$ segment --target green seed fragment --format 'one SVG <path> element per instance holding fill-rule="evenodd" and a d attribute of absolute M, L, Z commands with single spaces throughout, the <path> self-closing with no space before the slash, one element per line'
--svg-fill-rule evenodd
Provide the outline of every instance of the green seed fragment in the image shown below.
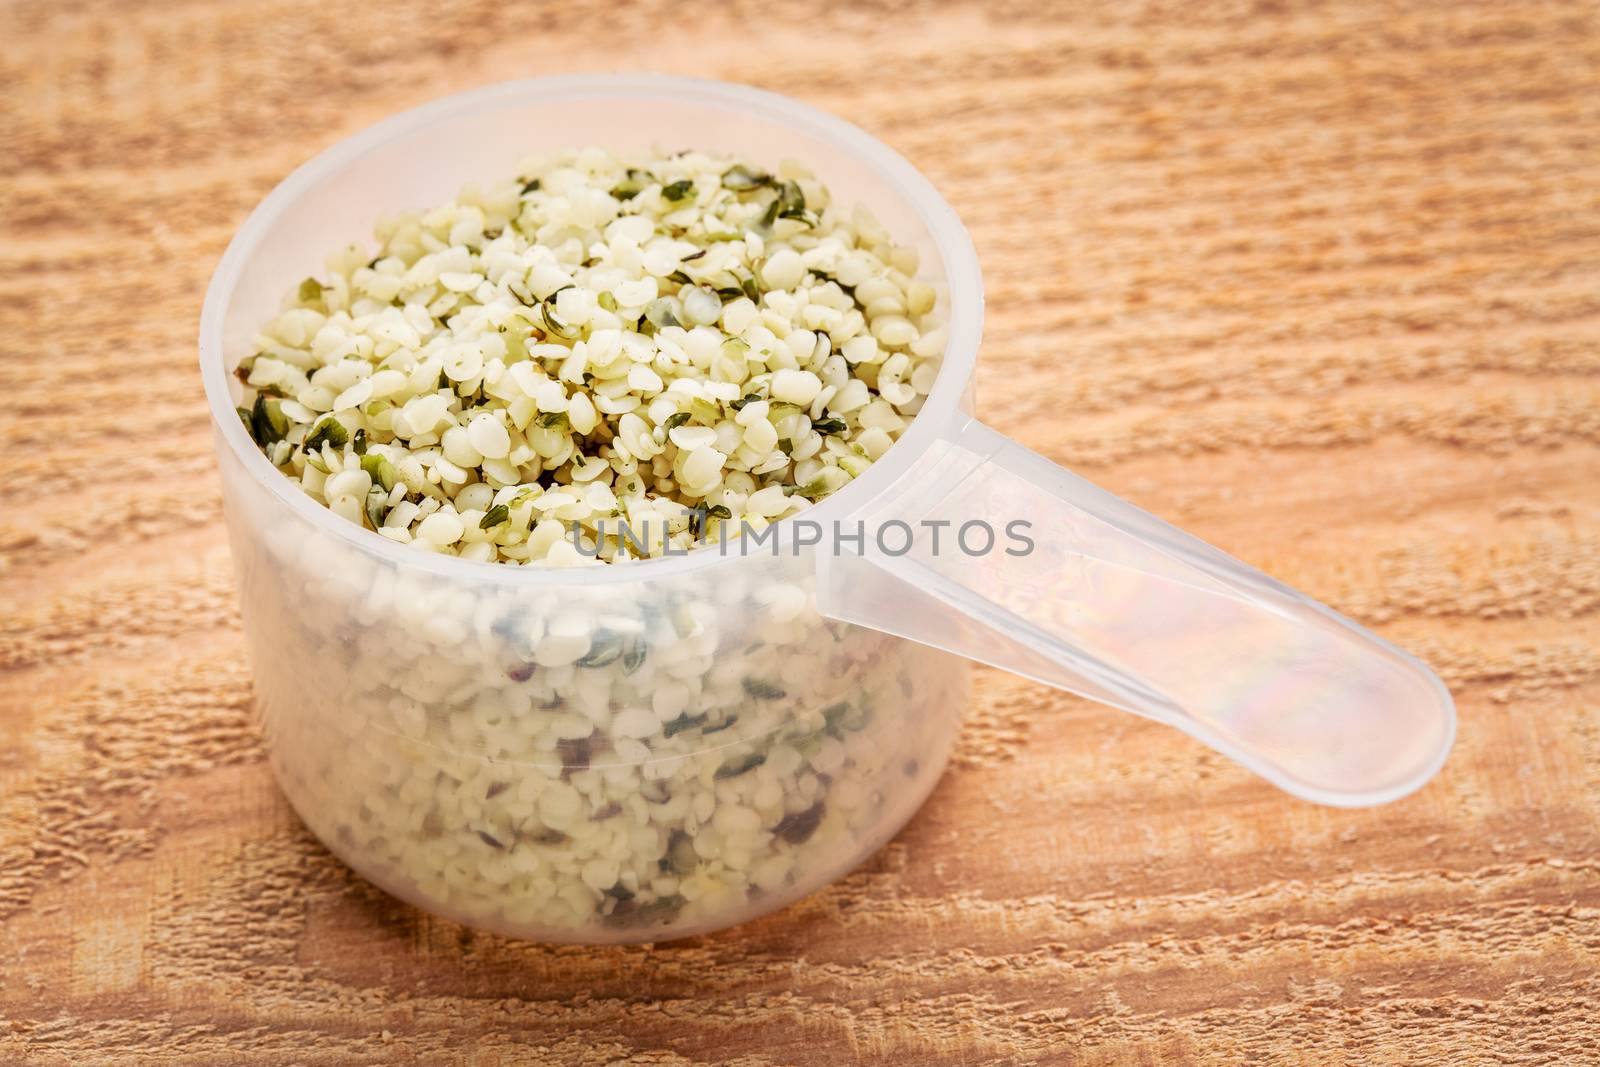
<path fill-rule="evenodd" d="M 251 413 L 252 434 L 258 444 L 265 446 L 274 444 L 285 437 L 289 428 L 289 420 L 282 413 L 276 400 L 269 400 L 265 394 L 258 393 L 254 402 Z"/>
<path fill-rule="evenodd" d="M 337 448 L 341 448 L 347 443 L 349 435 L 344 426 L 333 415 L 325 415 L 314 427 L 302 447 L 307 453 L 319 451 L 325 442 Z"/>
<path fill-rule="evenodd" d="M 839 702 L 824 709 L 822 713 L 825 721 L 825 729 L 828 733 L 837 735 L 846 716 L 850 710 L 849 702 Z"/>
<path fill-rule="evenodd" d="M 361 468 L 366 471 L 376 484 L 381 485 L 385 492 L 391 491 L 399 480 L 398 472 L 391 462 L 379 454 L 370 451 L 361 457 Z"/>
<path fill-rule="evenodd" d="M 714 774 L 714 779 L 723 780 L 739 776 L 765 763 L 766 759 L 765 753 L 749 753 L 741 757 L 738 757 L 723 764 Z"/>
<path fill-rule="evenodd" d="M 820 824 L 824 811 L 824 802 L 818 801 L 810 807 L 800 812 L 787 814 L 775 825 L 773 833 L 790 844 L 798 845 L 803 843 L 813 835 Z"/>
<path fill-rule="evenodd" d="M 645 307 L 644 320 L 658 330 L 669 326 L 681 327 L 682 324 L 675 315 L 672 302 L 669 298 L 661 297 L 652 301 Z"/>
<path fill-rule="evenodd" d="M 671 832 L 664 862 L 669 870 L 678 875 L 688 875 L 700 865 L 700 858 L 694 848 L 692 837 L 684 831 L 676 829 Z"/>
<path fill-rule="evenodd" d="M 771 184 L 773 179 L 770 175 L 753 172 L 742 164 L 737 164 L 722 174 L 722 183 L 723 187 L 736 192 L 747 192 Z"/>
<path fill-rule="evenodd" d="M 841 702 L 831 706 L 823 711 L 826 732 L 836 737 L 842 737 L 845 732 L 858 732 L 863 729 L 870 723 L 872 716 L 870 709 L 864 706 L 856 707 L 847 702 Z"/>
<path fill-rule="evenodd" d="M 828 494 L 830 490 L 826 479 L 819 477 L 799 487 L 794 487 L 793 495 L 798 495 L 810 500 L 814 501 Z"/>
<path fill-rule="evenodd" d="M 797 182 L 791 180 L 782 183 L 777 194 L 768 206 L 761 220 L 762 227 L 769 229 L 778 218 L 802 218 L 806 207 L 804 195 Z"/>
<path fill-rule="evenodd" d="M 610 631 L 603 630 L 598 632 L 592 640 L 590 649 L 583 657 L 576 661 L 576 666 L 588 669 L 603 667 L 617 661 L 623 655 L 623 643 L 620 636 Z"/>
<path fill-rule="evenodd" d="M 565 286 L 546 297 L 539 303 L 540 313 L 546 329 L 549 333 L 567 340 L 575 340 L 581 332 L 579 328 L 567 323 L 556 316 L 554 309 L 554 303 L 558 293 L 573 286 Z"/>
<path fill-rule="evenodd" d="M 752 698 L 762 700 L 773 700 L 782 699 L 787 696 L 786 691 L 772 682 L 752 677 L 746 677 L 742 682 L 745 692 Z"/>
<path fill-rule="evenodd" d="M 707 717 L 704 713 L 693 717 L 686 712 L 663 725 L 663 734 L 664 738 L 670 738 L 681 732 L 699 726 L 705 722 Z"/>
<path fill-rule="evenodd" d="M 702 424 L 712 427 L 722 419 L 721 407 L 713 401 L 702 398 L 696 398 L 690 401 L 689 410 L 691 415 Z"/>
<path fill-rule="evenodd" d="M 636 196 L 650 184 L 654 182 L 654 177 L 645 172 L 629 168 L 626 178 L 610 190 L 610 195 L 620 200 L 629 200 Z"/>
<path fill-rule="evenodd" d="M 364 514 L 371 529 L 376 531 L 382 528 L 384 520 L 388 512 L 387 499 L 387 494 L 375 486 L 367 494 L 364 504 Z"/>

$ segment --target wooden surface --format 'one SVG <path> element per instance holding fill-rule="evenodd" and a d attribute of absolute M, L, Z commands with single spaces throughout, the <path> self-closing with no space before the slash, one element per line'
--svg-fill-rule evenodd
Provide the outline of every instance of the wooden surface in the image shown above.
<path fill-rule="evenodd" d="M 807 3 L 387 3 L 363 13 L 314 2 L 8 3 L 0 11 L 0 567 L 0 1064 L 729 1064 L 1590 1064 L 1600 1062 L 1600 11 L 1594 4 L 1136 3 L 872 4 L 824 13 Z M 920 816 L 861 872 L 781 914 L 714 937 L 651 948 L 548 948 L 474 933 L 399 905 L 353 877 L 303 830 L 272 784 L 254 728 L 193 339 L 204 285 L 227 238 L 262 194 L 314 151 L 402 107 L 499 78 L 583 69 L 670 69 L 754 82 L 847 115 L 903 152 L 941 187 L 972 229 L 989 285 L 980 407 L 1030 445 L 1374 626 L 1436 664 L 1459 697 L 1461 735 L 1444 773 L 1417 795 L 1381 810 L 1342 812 L 1296 802 L 1174 732 L 995 672 L 983 672 L 956 762 Z"/>

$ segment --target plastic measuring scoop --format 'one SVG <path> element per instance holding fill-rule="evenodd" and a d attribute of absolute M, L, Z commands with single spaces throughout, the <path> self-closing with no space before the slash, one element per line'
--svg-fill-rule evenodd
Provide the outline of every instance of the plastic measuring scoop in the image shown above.
<path fill-rule="evenodd" d="M 976 252 L 953 210 L 908 162 L 854 126 L 791 100 L 739 86 L 665 76 L 557 77 L 489 87 L 402 113 L 340 143 L 293 173 L 251 213 L 216 269 L 202 314 L 199 344 L 252 673 L 269 759 L 286 797 L 327 847 L 386 890 L 445 916 L 519 937 L 597 943 L 693 936 L 780 908 L 852 869 L 897 832 L 936 786 L 969 699 L 969 656 L 1179 727 L 1303 798 L 1345 806 L 1389 801 L 1422 784 L 1441 764 L 1455 731 L 1451 698 L 1427 667 L 1346 619 L 1067 472 L 976 420 L 972 385 L 982 338 L 983 290 Z M 334 513 L 274 467 L 246 430 L 236 366 L 257 349 L 257 333 L 329 249 L 367 240 L 374 217 L 444 203 L 467 184 L 513 174 L 530 150 L 565 145 L 631 150 L 692 145 L 756 161 L 804 160 L 843 209 L 864 204 L 896 244 L 918 252 L 917 277 L 937 292 L 939 323 L 919 318 L 921 354 L 939 370 L 925 398 L 898 406 L 910 420 L 891 447 L 841 489 L 766 530 L 759 552 L 704 547 L 680 556 L 571 568 L 495 565 L 403 546 Z"/>
<path fill-rule="evenodd" d="M 1392 801 L 1424 783 L 1442 764 L 1454 735 L 1454 705 L 1440 680 L 1420 662 L 1347 619 L 1040 457 L 975 419 L 972 384 L 982 336 L 983 288 L 976 252 L 954 211 L 915 167 L 857 127 L 792 100 L 741 86 L 673 77 L 608 75 L 553 78 L 489 87 L 422 107 L 363 131 L 297 171 L 267 198 L 237 235 L 212 282 L 202 323 L 201 350 L 239 559 L 269 557 L 272 563 L 246 573 L 260 588 L 246 599 L 246 619 L 256 635 L 257 682 L 306 674 L 279 649 L 266 604 L 284 588 L 344 591 L 328 619 L 359 618 L 367 643 L 408 649 L 440 634 L 471 633 L 488 610 L 513 601 L 531 613 L 548 604 L 649 620 L 689 601 L 703 602 L 733 634 L 761 625 L 766 609 L 754 591 L 782 584 L 816 598 L 804 621 L 845 620 L 997 666 L 1177 726 L 1299 796 L 1338 806 Z M 531 144 L 629 147 L 693 145 L 758 160 L 802 159 L 828 185 L 838 205 L 867 205 L 894 239 L 919 251 L 919 277 L 937 290 L 948 338 L 933 388 L 897 442 L 872 467 L 798 517 L 823 526 L 905 524 L 913 543 L 901 554 L 899 532 L 886 552 L 869 532 L 861 547 L 800 545 L 795 519 L 777 523 L 771 557 L 729 557 L 708 548 L 679 557 L 576 570 L 501 567 L 415 552 L 332 515 L 272 469 L 234 415 L 238 385 L 229 374 L 288 287 L 316 266 L 312 252 L 365 238 L 374 215 L 443 202 L 467 182 L 514 171 Z M 967 554 L 956 541 L 960 527 L 976 519 L 1001 533 L 1024 521 L 1033 551 Z M 366 678 L 327 641 L 321 698 L 356 701 Z M 368 612 L 402 583 L 441 614 L 425 626 Z M 278 722 L 312 712 L 310 694 L 285 703 Z M 417 656 L 411 689 L 428 690 L 431 660 Z M 334 561 L 296 586 L 287 578 L 319 560 Z M 923 707 L 895 708 L 912 731 Z M 296 548 L 264 553 L 269 538 Z"/>

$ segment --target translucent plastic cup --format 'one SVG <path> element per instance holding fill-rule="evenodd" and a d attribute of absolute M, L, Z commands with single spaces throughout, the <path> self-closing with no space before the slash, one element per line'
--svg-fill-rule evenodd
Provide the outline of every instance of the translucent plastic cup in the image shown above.
<path fill-rule="evenodd" d="M 463 922 L 537 940 L 601 942 L 675 938 L 731 925 L 780 907 L 845 873 L 893 836 L 923 802 L 945 765 L 968 696 L 968 660 L 981 660 L 1179 727 L 1300 797 L 1339 806 L 1384 803 L 1417 788 L 1440 767 L 1454 735 L 1454 706 L 1440 681 L 1418 661 L 1335 613 L 1039 457 L 974 419 L 971 385 L 984 312 L 980 272 L 970 240 L 952 210 L 908 162 L 855 127 L 790 100 L 742 87 L 673 77 L 551 78 L 497 86 L 423 106 L 357 134 L 299 169 L 261 203 L 228 248 L 207 292 L 199 344 L 256 687 L 275 775 L 309 828 L 353 868 L 398 897 Z M 463 186 L 509 175 L 532 150 L 592 144 L 617 149 L 693 146 L 772 163 L 792 157 L 809 165 L 841 204 L 865 203 L 900 243 L 915 244 L 948 323 L 949 344 L 932 394 L 899 441 L 866 473 L 800 516 L 822 529 L 866 530 L 864 538 L 804 543 L 794 519 L 748 556 L 707 547 L 685 556 L 574 569 L 508 567 L 437 556 L 393 543 L 331 514 L 271 466 L 234 416 L 240 390 L 231 372 L 293 284 L 342 243 L 367 241 L 377 217 L 447 201 Z M 1033 550 L 952 551 L 952 533 L 977 520 L 998 531 L 1024 529 Z"/>

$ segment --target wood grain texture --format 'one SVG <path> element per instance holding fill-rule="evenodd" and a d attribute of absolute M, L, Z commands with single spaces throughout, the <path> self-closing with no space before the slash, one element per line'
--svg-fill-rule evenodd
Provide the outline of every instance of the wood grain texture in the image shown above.
<path fill-rule="evenodd" d="M 887 0 L 830 9 L 788 0 L 517 5 L 498 0 L 394 1 L 365 10 L 292 0 L 160 4 L 7 0 L 0 16 L 0 790 L 0 1064 L 704 1065 L 1597 1064 L 1600 1034 L 1600 9 L 1588 2 L 1472 3 L 1259 0 L 956 4 Z M 1344 813 L 1297 803 L 1173 731 L 993 672 L 983 672 L 957 759 L 921 815 L 863 870 L 787 911 L 721 935 L 653 948 L 553 948 L 478 934 L 398 905 L 351 875 L 303 830 L 273 786 L 254 729 L 193 340 L 203 286 L 222 246 L 256 200 L 303 158 L 399 108 L 499 78 L 585 69 L 673 70 L 755 82 L 846 115 L 901 150 L 945 192 L 974 232 L 989 287 L 980 408 L 1030 445 L 1366 622 L 1435 663 L 1459 697 L 1461 736 L 1445 771 L 1419 794 L 1384 809 Z"/>

